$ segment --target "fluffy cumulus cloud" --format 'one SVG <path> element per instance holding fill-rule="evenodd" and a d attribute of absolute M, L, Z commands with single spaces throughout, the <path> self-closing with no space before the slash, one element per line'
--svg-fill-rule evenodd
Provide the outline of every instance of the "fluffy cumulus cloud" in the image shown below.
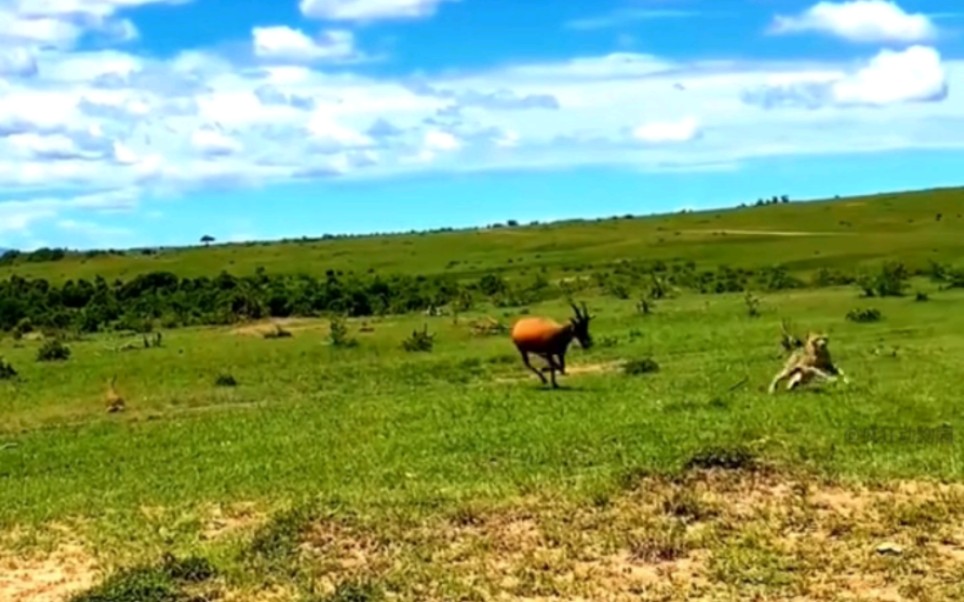
<path fill-rule="evenodd" d="M 948 77 L 939 54 L 933 47 L 913 46 L 902 51 L 882 50 L 862 67 L 851 72 L 806 73 L 786 78 L 775 77 L 768 82 L 744 92 L 743 97 L 747 103 L 772 108 L 783 106 L 817 108 L 832 106 L 865 105 L 874 106 L 943 101 L 949 93 Z"/>
<path fill-rule="evenodd" d="M 912 43 L 929 41 L 936 37 L 938 30 L 927 15 L 907 13 L 895 3 L 888 0 L 852 0 L 838 3 L 822 1 L 814 5 L 799 15 L 789 16 L 780 15 L 775 18 L 771 30 L 774 34 L 790 34 L 806 32 L 819 32 L 860 43 L 894 42 Z"/>
<path fill-rule="evenodd" d="M 254 27 L 252 32 L 255 54 L 260 57 L 282 61 L 314 61 L 319 60 L 342 61 L 360 58 L 356 50 L 353 32 L 346 30 L 332 30 L 326 31 L 316 38 L 310 37 L 301 31 L 285 26 Z"/>
<path fill-rule="evenodd" d="M 964 62 L 944 59 L 932 45 L 911 44 L 892 50 L 865 49 L 860 61 L 780 63 L 733 61 L 681 62 L 629 52 L 500 66 L 468 72 L 400 77 L 365 75 L 362 66 L 343 64 L 364 54 L 348 26 L 313 32 L 268 24 L 252 30 L 248 59 L 201 50 L 185 51 L 163 59 L 115 49 L 83 50 L 71 44 L 92 34 L 120 41 L 124 18 L 118 9 L 150 0 L 0 0 L 0 12 L 17 21 L 35 21 L 15 37 L 0 37 L 0 247 L 29 243 L 39 223 L 64 232 L 102 237 L 100 245 L 123 240 L 124 233 L 103 225 L 97 216 L 134 210 L 145 197 L 185 195 L 195 190 L 335 178 L 380 178 L 421 171 L 452 171 L 618 164 L 651 170 L 719 169 L 755 157 L 963 146 L 964 102 L 952 93 L 964 76 Z M 302 0 L 304 14 L 323 21 L 354 21 L 426 17 L 442 4 L 425 0 Z"/>

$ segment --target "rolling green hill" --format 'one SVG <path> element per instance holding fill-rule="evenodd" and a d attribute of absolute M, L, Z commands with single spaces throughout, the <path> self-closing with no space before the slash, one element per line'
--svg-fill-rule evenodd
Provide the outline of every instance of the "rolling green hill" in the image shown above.
<path fill-rule="evenodd" d="M 498 269 L 516 272 L 520 266 L 556 268 L 605 263 L 623 259 L 681 259 L 710 264 L 726 264 L 750 268 L 781 263 L 794 272 L 807 272 L 824 266 L 849 268 L 891 257 L 913 266 L 931 259 L 954 264 L 964 253 L 964 187 L 676 214 L 445 232 L 220 245 L 160 250 L 153 254 L 138 251 L 89 257 L 75 252 L 53 263 L 18 261 L 0 268 L 0 279 L 13 274 L 59 282 L 73 278 L 127 279 L 146 272 L 169 271 L 183 277 L 212 276 L 223 270 L 239 276 L 253 273 L 260 266 L 270 273 L 307 273 L 318 276 L 330 269 L 343 271 L 418 274 L 448 273 L 469 278 Z"/>

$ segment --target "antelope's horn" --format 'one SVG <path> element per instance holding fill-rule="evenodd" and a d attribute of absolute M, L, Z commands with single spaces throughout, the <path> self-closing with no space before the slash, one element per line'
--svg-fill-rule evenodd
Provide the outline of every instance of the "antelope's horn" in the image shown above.
<path fill-rule="evenodd" d="M 568 306 L 572 307 L 572 311 L 576 312 L 576 317 L 580 319 L 582 319 L 582 315 L 583 314 L 579 313 L 579 309 L 576 305 L 576 304 L 571 301 L 570 301 Z"/>
<path fill-rule="evenodd" d="M 586 320 L 590 318 L 589 312 L 587 306 L 585 302 L 582 302 L 583 316 Z"/>

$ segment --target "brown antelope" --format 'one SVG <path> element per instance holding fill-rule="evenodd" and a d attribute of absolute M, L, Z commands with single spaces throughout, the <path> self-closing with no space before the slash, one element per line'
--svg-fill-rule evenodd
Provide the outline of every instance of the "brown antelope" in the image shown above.
<path fill-rule="evenodd" d="M 548 384 L 545 376 L 530 363 L 529 354 L 534 354 L 546 359 L 551 378 L 552 388 L 558 388 L 555 376 L 556 372 L 565 375 L 565 357 L 568 347 L 573 339 L 577 339 L 584 350 L 592 346 L 592 341 L 588 328 L 591 317 L 584 302 L 581 310 L 574 304 L 570 302 L 575 314 L 564 326 L 549 318 L 537 317 L 527 317 L 516 322 L 511 331 L 512 341 L 521 354 L 524 364 L 539 376 L 543 384 Z"/>

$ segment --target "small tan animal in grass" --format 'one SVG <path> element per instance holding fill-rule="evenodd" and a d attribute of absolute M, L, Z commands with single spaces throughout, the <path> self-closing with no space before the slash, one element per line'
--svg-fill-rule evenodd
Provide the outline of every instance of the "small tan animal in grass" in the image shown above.
<path fill-rule="evenodd" d="M 106 394 L 106 399 L 107 411 L 110 413 L 114 413 L 122 411 L 126 409 L 125 401 L 115 388 L 117 378 L 115 374 L 110 380 L 108 384 L 108 390 Z"/>
<path fill-rule="evenodd" d="M 511 331 L 511 339 L 522 356 L 524 364 L 538 376 L 544 385 L 548 383 L 543 373 L 531 365 L 529 355 L 534 354 L 548 361 L 552 387 L 557 389 L 556 372 L 565 375 L 565 358 L 569 345 L 576 338 L 584 350 L 592 346 L 592 341 L 588 328 L 591 317 L 585 304 L 582 304 L 582 311 L 574 304 L 569 302 L 576 315 L 564 325 L 545 317 L 527 317 L 516 322 Z"/>
<path fill-rule="evenodd" d="M 849 382 L 848 378 L 833 362 L 828 348 L 829 338 L 826 334 L 819 334 L 810 332 L 802 348 L 794 351 L 788 359 L 783 368 L 774 378 L 769 387 L 769 393 L 773 394 L 781 381 L 788 379 L 787 390 L 792 390 L 800 385 L 805 384 L 818 377 L 830 381 L 836 380 L 837 376 L 842 378 L 844 382 Z"/>

